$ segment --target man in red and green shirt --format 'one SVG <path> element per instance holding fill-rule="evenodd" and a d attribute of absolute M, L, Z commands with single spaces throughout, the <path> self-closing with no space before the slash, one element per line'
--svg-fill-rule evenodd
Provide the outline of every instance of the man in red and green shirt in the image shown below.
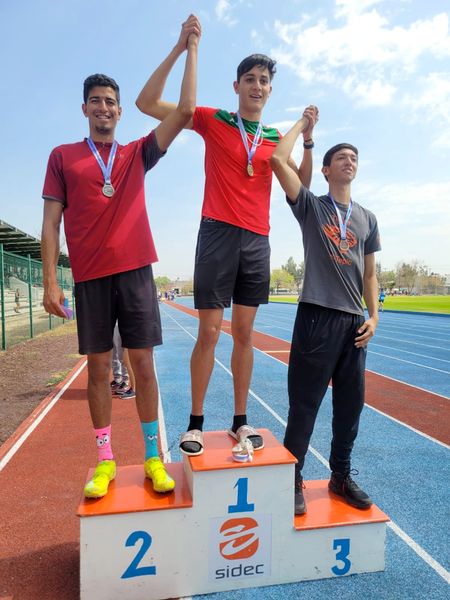
<path fill-rule="evenodd" d="M 194 285 L 195 306 L 199 312 L 199 326 L 198 337 L 191 358 L 191 377 L 192 409 L 187 432 L 182 435 L 180 449 L 184 454 L 197 455 L 203 453 L 203 404 L 214 363 L 214 351 L 219 337 L 224 308 L 229 307 L 233 300 L 231 333 L 233 338 L 233 349 L 231 359 L 234 389 L 234 420 L 228 432 L 235 440 L 250 439 L 255 450 L 263 448 L 264 442 L 260 434 L 247 424 L 246 407 L 253 365 L 252 331 L 258 305 L 268 302 L 270 277 L 269 213 L 272 176 L 270 158 L 281 136 L 277 130 L 261 124 L 262 111 L 272 91 L 272 79 L 275 73 L 275 62 L 265 55 L 256 54 L 243 59 L 237 70 L 237 78 L 233 85 L 239 100 L 236 113 L 214 108 L 197 107 L 192 118 L 184 128 L 192 129 L 202 136 L 205 142 L 205 188 L 195 260 Z M 177 44 L 147 82 L 137 100 L 137 106 L 145 113 L 162 120 L 175 109 L 175 105 L 162 100 L 166 80 L 185 43 L 185 38 L 193 22 L 200 26 L 195 17 L 191 17 L 185 22 Z M 308 130 L 304 133 L 306 150 L 299 170 L 307 185 L 311 178 L 312 170 L 311 149 L 313 145 Z M 292 168 L 298 171 L 292 160 Z"/>

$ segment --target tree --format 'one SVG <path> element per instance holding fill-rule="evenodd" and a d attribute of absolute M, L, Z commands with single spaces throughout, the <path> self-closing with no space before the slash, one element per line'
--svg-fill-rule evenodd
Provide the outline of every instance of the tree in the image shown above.
<path fill-rule="evenodd" d="M 171 281 L 168 277 L 164 276 L 159 276 L 154 279 L 156 287 L 159 290 L 164 290 L 164 289 L 169 287 L 171 282 Z"/>
<path fill-rule="evenodd" d="M 396 283 L 396 273 L 393 271 L 382 270 L 377 273 L 379 285 L 380 289 L 391 290 L 395 287 Z"/>
<path fill-rule="evenodd" d="M 276 269 L 272 270 L 271 274 L 271 278 L 270 285 L 272 289 L 276 290 L 276 294 L 280 288 L 290 289 L 294 286 L 295 282 L 294 277 L 284 269 Z"/>
<path fill-rule="evenodd" d="M 298 290 L 300 289 L 304 276 L 304 263 L 303 261 L 297 265 L 293 257 L 292 256 L 288 258 L 286 265 L 282 265 L 281 269 L 286 271 L 293 277 L 296 284 Z"/>
<path fill-rule="evenodd" d="M 397 284 L 400 288 L 406 288 L 408 294 L 411 293 L 415 285 L 419 272 L 419 268 L 418 261 L 414 261 L 410 264 L 406 263 L 399 263 L 397 266 L 397 270 L 396 274 Z"/>
<path fill-rule="evenodd" d="M 191 278 L 191 280 L 184 282 L 183 286 L 181 288 L 181 294 L 184 295 L 189 295 L 193 293 L 193 281 Z"/>

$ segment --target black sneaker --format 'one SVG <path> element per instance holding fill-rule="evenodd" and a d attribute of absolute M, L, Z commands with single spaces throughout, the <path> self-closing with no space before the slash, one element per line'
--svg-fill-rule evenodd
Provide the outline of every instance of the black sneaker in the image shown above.
<path fill-rule="evenodd" d="M 122 382 L 123 381 L 118 381 L 114 379 L 114 380 L 110 382 L 110 385 L 111 391 L 114 395 L 120 387 Z"/>
<path fill-rule="evenodd" d="M 302 515 L 307 512 L 306 505 L 304 497 L 303 490 L 305 486 L 302 478 L 295 481 L 295 490 L 294 499 L 295 515 Z"/>
<path fill-rule="evenodd" d="M 372 502 L 369 496 L 362 490 L 358 486 L 355 481 L 351 478 L 350 473 L 344 475 L 336 473 L 332 473 L 328 486 L 328 487 L 331 492 L 344 498 L 347 503 L 359 509 L 368 509 L 372 506 Z M 357 475 L 358 471 L 355 470 L 351 473 Z"/>
<path fill-rule="evenodd" d="M 117 394 L 119 398 L 126 400 L 128 399 L 132 399 L 136 397 L 136 394 L 134 390 L 130 387 L 128 389 L 124 391 Z"/>

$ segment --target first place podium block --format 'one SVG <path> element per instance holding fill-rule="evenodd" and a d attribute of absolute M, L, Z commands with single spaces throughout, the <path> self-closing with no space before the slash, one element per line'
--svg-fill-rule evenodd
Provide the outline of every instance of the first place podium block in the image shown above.
<path fill-rule="evenodd" d="M 332 577 L 383 570 L 386 523 L 389 518 L 375 506 L 365 512 L 355 509 L 328 493 L 327 481 L 306 482 L 307 515 L 294 517 L 294 457 L 266 430 L 262 430 L 266 448 L 255 453 L 253 463 L 235 463 L 230 450 L 235 442 L 224 432 L 204 433 L 205 453 L 197 457 L 185 458 L 184 463 L 171 463 L 166 466 L 177 483 L 173 494 L 157 494 L 152 489 L 151 482 L 145 479 L 143 465 L 120 468 L 107 496 L 99 500 L 82 500 L 78 512 L 80 518 L 80 570 L 82 599 L 108 600 L 125 598 L 129 600 L 156 600 L 198 594 Z"/>

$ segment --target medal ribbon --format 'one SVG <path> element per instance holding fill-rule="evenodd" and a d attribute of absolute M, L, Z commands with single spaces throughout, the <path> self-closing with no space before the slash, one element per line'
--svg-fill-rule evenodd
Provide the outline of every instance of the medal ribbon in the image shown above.
<path fill-rule="evenodd" d="M 109 156 L 107 165 L 106 166 L 91 137 L 87 138 L 87 142 L 101 169 L 104 179 L 104 184 L 111 184 L 111 175 L 117 149 L 118 145 L 117 141 L 115 139 L 112 145 Z"/>
<path fill-rule="evenodd" d="M 340 211 L 334 199 L 330 193 L 327 194 L 332 202 L 336 212 L 338 220 L 341 240 L 346 240 L 347 235 L 346 232 L 347 228 L 347 224 L 350 218 L 352 211 L 352 198 L 350 200 L 346 215 L 344 221 Z"/>
<path fill-rule="evenodd" d="M 258 127 L 253 139 L 251 149 L 249 146 L 247 136 L 241 116 L 239 111 L 236 112 L 237 118 L 239 128 L 244 145 L 247 153 L 248 159 L 248 163 L 250 164 L 252 163 L 252 159 L 256 151 L 256 147 L 258 146 L 261 135 L 262 129 L 261 122 L 258 123 Z"/>

